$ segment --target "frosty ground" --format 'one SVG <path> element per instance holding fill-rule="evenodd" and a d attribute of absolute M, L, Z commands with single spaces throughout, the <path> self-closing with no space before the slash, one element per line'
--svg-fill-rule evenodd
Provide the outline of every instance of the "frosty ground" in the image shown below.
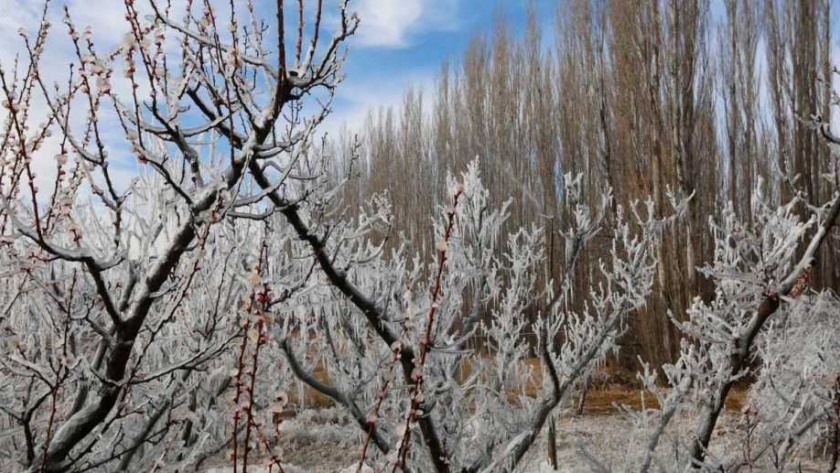
<path fill-rule="evenodd" d="M 536 444 L 517 471 L 524 473 L 548 473 L 554 471 L 569 473 L 585 473 L 603 471 L 622 471 L 631 453 L 640 447 L 631 441 L 633 425 L 626 415 L 614 412 L 578 415 L 567 415 L 557 420 L 557 444 L 558 470 L 552 470 L 547 463 L 545 434 Z M 358 439 L 344 439 L 337 429 L 332 428 L 330 424 L 346 422 L 344 418 L 332 409 L 306 410 L 296 418 L 286 421 L 281 428 L 283 436 L 278 449 L 282 456 L 284 470 L 288 473 L 307 472 L 324 472 L 355 473 L 360 450 Z M 744 452 L 726 449 L 727 445 L 740 446 L 744 431 L 739 424 L 740 413 L 728 410 L 712 444 L 713 457 L 731 459 L 743 456 Z M 822 451 L 810 451 L 803 453 L 793 467 L 796 472 L 826 472 L 826 461 Z M 672 448 L 676 432 L 670 432 L 670 437 L 660 443 L 658 453 L 664 460 Z M 775 471 L 770 464 L 761 463 L 751 467 L 745 466 L 743 471 Z M 265 473 L 269 471 L 264 462 L 256 463 L 247 470 L 256 473 Z M 218 463 L 206 473 L 230 473 L 232 469 Z M 691 426 L 686 422 L 680 422 L 677 426 L 685 434 Z M 589 461 L 587 453 L 599 460 L 600 466 Z"/>

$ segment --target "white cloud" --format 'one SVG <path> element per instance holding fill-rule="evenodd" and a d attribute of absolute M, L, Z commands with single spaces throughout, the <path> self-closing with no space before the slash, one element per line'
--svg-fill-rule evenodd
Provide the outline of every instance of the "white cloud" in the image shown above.
<path fill-rule="evenodd" d="M 431 94 L 435 86 L 435 71 L 419 70 L 387 77 L 387 87 L 375 86 L 369 78 L 365 80 L 347 81 L 340 86 L 337 92 L 338 96 L 344 103 L 331 114 L 325 121 L 320 131 L 328 133 L 331 137 L 337 137 L 343 128 L 352 133 L 360 132 L 364 128 L 366 119 L 369 113 L 377 113 L 382 109 L 394 108 L 395 110 L 402 104 L 406 91 L 412 86 L 416 92 L 422 92 L 424 99 L 424 108 L 431 104 Z"/>
<path fill-rule="evenodd" d="M 404 47 L 408 45 L 411 34 L 426 31 L 444 30 L 453 28 L 457 20 L 457 13 L 459 0 L 362 0 L 357 6 L 361 22 L 357 40 L 359 45 L 374 47 Z"/>

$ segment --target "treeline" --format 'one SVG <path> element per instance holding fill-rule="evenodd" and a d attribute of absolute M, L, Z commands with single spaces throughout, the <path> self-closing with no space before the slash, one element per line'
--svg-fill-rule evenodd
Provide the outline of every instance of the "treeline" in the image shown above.
<path fill-rule="evenodd" d="M 497 204 L 512 198 L 511 228 L 536 224 L 546 228 L 549 253 L 545 275 L 559 281 L 566 270 L 561 232 L 570 207 L 561 175 L 582 173 L 583 199 L 593 206 L 603 188 L 612 187 L 616 206 L 651 195 L 658 213 L 670 212 L 668 192 L 694 196 L 683 224 L 668 231 L 661 251 L 656 295 L 624 339 L 623 363 L 632 363 L 637 354 L 653 362 L 670 361 L 679 339 L 667 311 L 682 319 L 692 297 L 714 298 L 713 289 L 695 268 L 710 261 L 714 250 L 707 217 L 721 214 L 730 202 L 735 213 L 750 218 L 759 202 L 753 191 L 759 187 L 770 203 L 786 202 L 799 192 L 810 203 L 824 202 L 831 196 L 834 170 L 830 151 L 813 130 L 814 116 L 827 117 L 831 96 L 831 0 L 656 0 L 636 1 L 585 0 L 560 2 L 552 31 L 544 31 L 531 7 L 524 35 L 518 37 L 504 20 L 498 20 L 491 35 L 476 34 L 460 61 L 443 64 L 431 97 L 410 89 L 399 108 L 372 111 L 363 129 L 356 177 L 344 190 L 348 209 L 358 208 L 371 195 L 386 191 L 393 203 L 394 221 L 389 245 L 407 237 L 429 257 L 435 249 L 431 216 L 446 194 L 443 188 L 447 171 L 461 172 L 468 162 L 479 156 L 482 175 Z M 610 250 L 596 240 L 573 271 L 579 288 L 597 274 L 597 262 Z M 838 274 L 827 250 L 812 275 L 812 284 L 837 286 Z M 345 136 L 338 148 L 346 156 L 353 146 Z"/>

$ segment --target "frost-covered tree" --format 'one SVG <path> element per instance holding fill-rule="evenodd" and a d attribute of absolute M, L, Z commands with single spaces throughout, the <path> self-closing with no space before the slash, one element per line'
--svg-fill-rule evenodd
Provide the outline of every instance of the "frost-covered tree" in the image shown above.
<path fill-rule="evenodd" d="M 375 216 L 387 223 L 387 207 L 362 217 L 359 227 L 346 232 L 330 227 L 330 265 L 343 268 L 334 287 L 324 286 L 323 303 L 294 319 L 309 336 L 287 338 L 282 345 L 292 369 L 300 379 L 350 412 L 365 434 L 360 461 L 383 465 L 389 470 L 452 471 L 497 471 L 514 469 L 538 437 L 547 419 L 587 369 L 612 351 L 636 309 L 643 306 L 652 286 L 656 263 L 655 252 L 663 226 L 672 221 L 655 219 L 652 201 L 626 210 L 619 207 L 613 236 L 612 257 L 602 262 L 599 282 L 589 288 L 584 312 L 569 311 L 570 280 L 561 281 L 556 295 L 551 284 L 539 285 L 540 266 L 545 256 L 542 228 L 529 228 L 506 235 L 500 230 L 509 216 L 506 204 L 493 210 L 488 204 L 489 193 L 481 182 L 476 162 L 457 180 L 449 178 L 451 203 L 440 209 L 434 225 L 437 242 L 437 261 L 425 262 L 411 256 L 410 241 L 386 257 L 359 237 Z M 597 210 L 577 206 L 564 234 L 576 255 L 601 228 L 612 197 L 607 192 Z M 314 292 L 300 292 L 301 306 L 312 307 Z M 526 312 L 548 305 L 549 309 L 529 321 Z M 350 298 L 350 308 L 345 299 L 329 297 L 336 287 Z M 325 367 L 328 382 L 313 375 L 318 366 Z M 568 191 L 578 192 L 579 180 L 568 179 Z M 498 246 L 503 247 L 504 260 L 494 258 Z M 686 202 L 674 202 L 678 215 Z M 537 366 L 526 362 L 536 355 L 540 360 Z"/>
<path fill-rule="evenodd" d="M 740 221 L 730 204 L 719 220 L 709 219 L 715 241 L 714 260 L 699 270 L 716 284 L 714 299 L 707 301 L 696 298 L 684 322 L 675 321 L 684 336 L 679 361 L 663 367 L 670 390 L 656 388 L 656 375 L 649 370 L 641 377 L 646 387 L 654 393 L 661 408 L 656 416 L 649 413 L 633 416 L 650 438 L 639 459 L 640 471 L 648 471 L 657 463 L 668 471 L 698 468 L 713 471 L 731 471 L 758 465 L 784 472 L 793 466 L 794 454 L 836 435 L 838 395 L 837 376 L 840 371 L 840 347 L 836 336 L 838 328 L 836 315 L 840 310 L 836 293 L 830 290 L 815 291 L 808 286 L 809 271 L 840 212 L 840 194 L 822 207 L 805 206 L 810 215 L 804 219 L 797 209 L 803 205 L 803 194 L 778 209 L 768 205 L 759 187 L 753 198 L 752 221 Z M 710 454 L 713 436 L 733 387 L 744 379 L 751 385 L 743 414 L 750 435 L 743 445 L 730 445 L 724 456 Z M 654 452 L 668 425 L 677 419 L 691 421 L 692 429 L 674 439 L 676 453 L 665 461 Z M 836 439 L 828 448 L 837 449 Z"/>
<path fill-rule="evenodd" d="M 567 175 L 562 186 L 570 217 L 555 227 L 565 242 L 566 274 L 557 281 L 544 276 L 546 230 L 536 226 L 509 230 L 510 201 L 495 206 L 474 161 L 444 186 L 445 205 L 430 212 L 435 257 L 423 260 L 416 243 L 394 232 L 389 195 L 372 198 L 349 218 L 340 196 L 360 156 L 336 164 L 317 134 L 341 78 L 344 44 L 360 24 L 344 0 L 325 9 L 322 2 L 276 2 L 270 15 L 254 2 L 124 0 L 126 36 L 119 44 L 104 47 L 64 9 L 61 23 L 76 58 L 68 74 L 58 79 L 44 59 L 53 11 L 47 6 L 35 35 L 22 34 L 23 52 L 17 62 L 0 66 L 0 88 L 5 109 L 0 137 L 0 338 L 0 469 L 7 471 L 139 471 L 199 468 L 208 457 L 226 458 L 236 471 L 260 460 L 285 472 L 283 453 L 275 448 L 283 411 L 291 403 L 305 404 L 312 390 L 330 398 L 346 421 L 328 427 L 346 442 L 359 442 L 356 470 L 493 472 L 517 470 L 551 416 L 563 410 L 578 381 L 613 350 L 654 288 L 662 235 L 685 214 L 688 198 L 670 195 L 671 214 L 655 215 L 664 198 L 619 206 L 605 189 L 594 207 L 585 205 L 582 177 Z M 702 272 L 718 287 L 713 300 L 696 300 L 680 327 L 685 336 L 679 362 L 662 367 L 672 390 L 657 386 L 651 369 L 641 377 L 658 399 L 661 412 L 634 413 L 639 428 L 623 468 L 646 470 L 731 465 L 707 456 L 713 432 L 733 383 L 748 375 L 755 379 L 750 404 L 760 437 L 753 454 L 772 458 L 779 466 L 836 424 L 837 389 L 836 295 L 807 290 L 807 271 L 840 211 L 840 196 L 802 221 L 803 197 L 776 210 L 757 197 L 752 222 L 740 222 L 730 208 L 714 222 L 715 258 Z M 574 281 L 576 263 L 596 235 L 608 239 L 610 250 L 584 285 Z M 656 450 L 670 423 L 688 413 L 697 425 L 669 459 Z"/>
<path fill-rule="evenodd" d="M 36 34 L 21 33 L 23 47 L 17 61 L 0 67 L 3 106 L 0 232 L 2 239 L 0 406 L 4 413 L 0 443 L 0 470 L 11 471 L 151 470 L 155 465 L 193 464 L 251 434 L 255 412 L 230 405 L 228 393 L 250 406 L 253 377 L 243 372 L 231 378 L 230 371 L 243 364 L 243 354 L 231 349 L 251 339 L 242 335 L 264 327 L 263 311 L 302 286 L 311 273 L 296 260 L 272 259 L 284 269 L 275 273 L 262 267 L 267 240 L 280 245 L 292 230 L 270 231 L 269 217 L 278 209 L 287 217 L 296 236 L 307 235 L 299 203 L 306 201 L 315 208 L 328 192 L 324 163 L 310 152 L 317 126 L 327 114 L 343 61 L 343 43 L 359 26 L 344 0 L 324 11 L 321 2 L 304 9 L 302 2 L 287 19 L 283 2 L 277 2 L 269 18 L 252 2 L 124 0 L 124 39 L 114 46 L 95 42 L 95 32 L 76 24 L 71 6 L 60 12 L 46 2 Z M 76 56 L 63 78 L 44 52 L 51 37 L 60 37 Z M 304 107 L 302 99 L 311 95 L 313 106 Z M 296 34 L 286 34 L 287 22 L 295 26 Z"/>

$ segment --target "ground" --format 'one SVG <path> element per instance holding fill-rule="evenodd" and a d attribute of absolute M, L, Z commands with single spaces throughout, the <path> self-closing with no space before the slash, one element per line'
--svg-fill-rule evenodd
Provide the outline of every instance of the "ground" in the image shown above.
<path fill-rule="evenodd" d="M 557 437 L 558 471 L 566 473 L 588 473 L 599 470 L 585 459 L 584 450 L 589 452 L 611 471 L 622 471 L 628 452 L 636 447 L 630 443 L 632 424 L 624 414 L 608 409 L 600 402 L 593 402 L 584 414 L 580 416 L 570 414 L 559 417 L 557 424 Z M 282 430 L 284 437 L 280 445 L 285 473 L 310 472 L 326 473 L 331 472 L 355 473 L 360 450 L 359 444 L 344 444 L 339 436 L 327 427 L 335 411 L 329 407 L 303 412 L 297 417 L 287 420 Z M 723 418 L 713 441 L 712 455 L 725 455 L 730 458 L 742 454 L 735 451 L 724 451 L 724 445 L 739 444 L 737 438 L 742 432 L 736 427 L 740 413 L 735 409 L 730 409 Z M 548 473 L 545 434 L 525 457 L 520 471 L 524 473 Z M 825 461 L 818 452 L 808 452 L 800 457 L 801 464 L 794 465 L 794 472 L 825 472 Z M 663 440 L 658 451 L 662 456 L 667 456 L 671 441 Z M 248 468 L 251 473 L 264 473 L 270 471 L 261 464 Z M 228 473 L 232 471 L 229 467 L 217 466 L 206 473 Z M 741 471 L 771 471 L 767 465 L 757 465 L 752 469 L 746 468 Z M 595 391 L 592 399 L 604 399 L 612 397 L 606 393 Z M 677 422 L 679 431 L 688 430 L 691 422 Z"/>

